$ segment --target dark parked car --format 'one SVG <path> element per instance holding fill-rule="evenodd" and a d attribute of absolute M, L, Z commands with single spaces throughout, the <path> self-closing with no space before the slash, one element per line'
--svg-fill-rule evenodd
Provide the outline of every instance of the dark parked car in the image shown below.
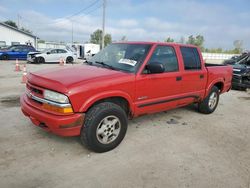
<path fill-rule="evenodd" d="M 234 64 L 233 67 L 233 72 L 232 87 L 236 89 L 245 90 L 248 88 L 250 88 L 250 55 L 248 52 L 248 54 L 244 59 L 244 60 Z"/>
<path fill-rule="evenodd" d="M 227 65 L 232 65 L 243 62 L 250 56 L 250 52 L 244 52 L 246 53 L 242 53 L 242 54 L 238 56 L 234 56 L 230 59 L 224 61 L 224 64 Z"/>
<path fill-rule="evenodd" d="M 16 59 L 25 60 L 27 59 L 27 54 L 30 52 L 36 52 L 36 50 L 33 46 L 27 45 L 14 45 L 12 46 L 11 46 L 5 49 L 1 49 L 0 52 L 0 59 L 3 60 L 12 60 Z"/>

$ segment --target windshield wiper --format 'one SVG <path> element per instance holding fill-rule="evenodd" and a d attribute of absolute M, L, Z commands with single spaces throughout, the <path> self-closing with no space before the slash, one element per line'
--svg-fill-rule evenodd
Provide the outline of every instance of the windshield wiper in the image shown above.
<path fill-rule="evenodd" d="M 103 66 L 104 67 L 114 70 L 116 70 L 116 68 L 111 65 L 107 64 L 103 62 L 97 61 L 94 62 L 97 64 L 99 64 Z"/>

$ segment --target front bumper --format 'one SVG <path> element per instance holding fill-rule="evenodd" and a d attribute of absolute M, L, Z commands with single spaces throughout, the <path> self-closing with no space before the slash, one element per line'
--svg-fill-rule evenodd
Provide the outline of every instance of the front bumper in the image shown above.
<path fill-rule="evenodd" d="M 240 75 L 234 74 L 233 77 L 232 81 L 232 85 L 233 87 L 237 87 L 250 88 L 250 81 L 246 79 L 243 79 L 247 77 L 243 77 Z"/>
<path fill-rule="evenodd" d="M 81 113 L 77 113 L 70 115 L 56 115 L 47 113 L 43 111 L 37 109 L 33 107 L 27 103 L 28 98 L 27 98 L 26 94 L 23 94 L 20 99 L 22 113 L 26 116 L 29 117 L 33 124 L 45 130 L 46 131 L 51 132 L 57 135 L 64 136 L 76 136 L 80 135 L 80 131 L 83 124 L 85 114 Z"/>
<path fill-rule="evenodd" d="M 35 58 L 31 58 L 29 55 L 27 58 L 27 61 L 31 63 L 35 63 Z"/>

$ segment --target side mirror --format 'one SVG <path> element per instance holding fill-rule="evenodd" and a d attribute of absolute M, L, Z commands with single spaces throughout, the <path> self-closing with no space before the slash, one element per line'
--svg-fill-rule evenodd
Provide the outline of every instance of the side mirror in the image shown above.
<path fill-rule="evenodd" d="M 157 62 L 153 62 L 147 65 L 146 66 L 146 70 L 150 71 L 149 72 L 149 73 L 154 74 L 158 73 L 162 73 L 166 70 L 165 69 L 162 63 Z"/>
<path fill-rule="evenodd" d="M 51 53 L 49 52 L 45 53 L 49 55 Z"/>

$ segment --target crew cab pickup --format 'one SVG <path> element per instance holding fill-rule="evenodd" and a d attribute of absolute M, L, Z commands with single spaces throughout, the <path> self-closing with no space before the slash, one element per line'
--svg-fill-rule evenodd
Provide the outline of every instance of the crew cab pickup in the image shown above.
<path fill-rule="evenodd" d="M 216 109 L 219 99 L 219 95 L 230 90 L 232 77 L 232 66 L 222 65 L 205 64 L 200 51 L 196 46 L 171 43 L 147 42 L 125 42 L 111 44 L 87 61 L 86 64 L 77 66 L 63 67 L 35 72 L 28 74 L 28 79 L 26 87 L 26 93 L 21 96 L 21 108 L 24 114 L 29 117 L 34 124 L 46 130 L 62 136 L 80 136 L 81 141 L 89 148 L 96 152 L 106 152 L 116 147 L 123 139 L 126 133 L 128 119 L 138 116 L 172 109 L 188 105 L 192 103 L 197 103 L 199 112 L 207 114 L 211 113 Z"/>

